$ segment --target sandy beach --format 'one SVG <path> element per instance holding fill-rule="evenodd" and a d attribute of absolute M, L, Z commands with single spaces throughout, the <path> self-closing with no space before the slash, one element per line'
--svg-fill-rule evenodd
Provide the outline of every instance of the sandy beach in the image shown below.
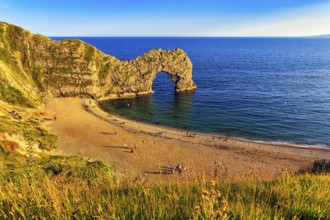
<path fill-rule="evenodd" d="M 135 178 L 151 181 L 192 180 L 199 178 L 214 178 L 225 181 L 238 181 L 250 179 L 264 180 L 276 178 L 286 172 L 296 172 L 305 167 L 311 166 L 315 160 L 330 159 L 330 149 L 300 147 L 288 145 L 256 142 L 230 137 L 229 139 L 223 136 L 197 133 L 151 125 L 122 118 L 105 112 L 99 108 L 94 100 L 74 98 L 51 99 L 46 106 L 47 111 L 57 117 L 54 122 L 47 124 L 51 131 L 59 137 L 59 147 L 55 152 L 68 155 L 78 155 L 93 159 L 100 159 L 112 166 L 116 172 Z M 170 167 L 183 163 L 188 167 L 188 171 L 181 174 L 170 174 Z"/>

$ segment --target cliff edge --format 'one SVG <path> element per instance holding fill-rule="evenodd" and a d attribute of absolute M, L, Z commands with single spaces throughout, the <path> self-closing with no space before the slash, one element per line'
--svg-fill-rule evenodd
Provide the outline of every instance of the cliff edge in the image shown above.
<path fill-rule="evenodd" d="M 178 49 L 167 51 L 161 49 L 149 51 L 133 60 L 127 61 L 121 61 L 114 57 L 104 53 L 92 46 L 80 40 L 71 39 L 59 41 L 50 39 L 44 36 L 32 33 L 19 27 L 2 22 L 0 22 L 0 91 L 0 96 L 21 96 L 28 104 L 40 101 L 40 92 L 48 92 L 57 97 L 73 96 L 84 95 L 99 99 L 133 96 L 151 93 L 152 84 L 157 72 L 166 72 L 175 84 L 175 88 L 177 92 L 196 89 L 196 87 L 192 79 L 192 64 L 186 53 L 182 50 Z M 4 91 L 11 91 L 15 94 L 4 94 Z"/>

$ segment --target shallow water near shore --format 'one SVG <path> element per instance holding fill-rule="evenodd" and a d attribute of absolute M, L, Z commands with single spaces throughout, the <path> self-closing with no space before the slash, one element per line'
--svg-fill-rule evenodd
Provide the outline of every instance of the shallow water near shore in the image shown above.
<path fill-rule="evenodd" d="M 199 88 L 194 92 L 174 94 L 174 85 L 165 73 L 158 73 L 153 85 L 154 94 L 149 96 L 142 96 L 136 99 L 102 101 L 101 106 L 106 110 L 125 117 L 150 123 L 196 131 L 218 134 L 227 134 L 248 139 L 330 147 L 330 39 L 306 38 L 79 38 L 122 60 L 133 59 L 151 49 L 173 49 L 178 47 L 184 49 L 188 54 L 193 64 L 193 79 Z"/>

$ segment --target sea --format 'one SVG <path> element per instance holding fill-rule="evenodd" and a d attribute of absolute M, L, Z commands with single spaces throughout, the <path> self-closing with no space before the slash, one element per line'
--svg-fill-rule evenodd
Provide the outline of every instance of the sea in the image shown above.
<path fill-rule="evenodd" d="M 330 38 L 258 38 L 236 37 L 101 37 L 78 37 L 84 41 L 93 45 L 102 51 L 123 60 L 130 60 L 142 55 L 149 50 L 161 48 L 167 50 L 180 48 L 186 51 L 193 64 L 193 79 L 197 86 L 197 91 L 175 94 L 174 89 L 174 84 L 166 73 L 157 73 L 153 86 L 153 94 L 132 99 L 114 100 L 108 100 L 100 103 L 103 109 L 109 112 L 138 121 L 186 130 L 213 134 L 228 135 L 251 140 L 330 148 Z"/>

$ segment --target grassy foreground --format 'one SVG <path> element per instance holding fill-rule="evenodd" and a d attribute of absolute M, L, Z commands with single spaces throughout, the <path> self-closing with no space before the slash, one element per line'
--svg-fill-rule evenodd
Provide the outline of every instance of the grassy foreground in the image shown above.
<path fill-rule="evenodd" d="M 189 183 L 168 184 L 170 183 L 144 184 L 138 180 L 134 181 L 117 179 L 109 167 L 98 161 L 87 161 L 79 157 L 68 157 L 52 156 L 47 158 L 39 159 L 28 157 L 21 163 L 2 165 L 0 173 L 0 219 L 330 219 L 330 172 L 320 172 L 316 174 L 309 172 L 293 176 L 287 175 L 280 179 L 267 182 L 256 182 L 252 181 L 232 184 L 201 181 Z M 326 162 L 322 164 L 328 166 L 330 162 Z"/>

